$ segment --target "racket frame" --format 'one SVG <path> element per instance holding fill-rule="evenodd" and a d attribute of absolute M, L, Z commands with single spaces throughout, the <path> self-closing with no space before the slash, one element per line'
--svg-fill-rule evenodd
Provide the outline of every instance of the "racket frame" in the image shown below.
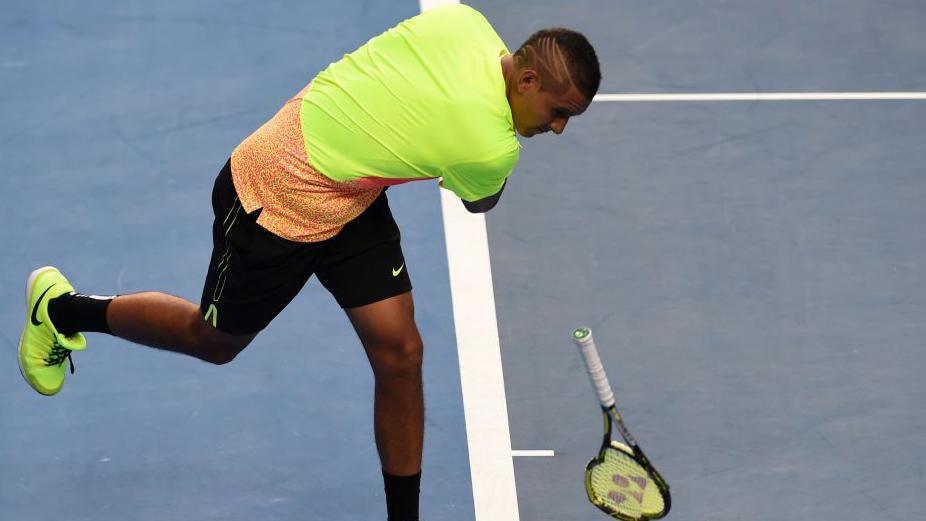
<path fill-rule="evenodd" d="M 620 414 L 615 405 L 608 407 L 601 406 L 604 428 L 603 440 L 598 455 L 590 460 L 586 466 L 585 479 L 586 492 L 590 501 L 598 508 L 615 518 L 625 521 L 640 521 L 663 518 L 667 515 L 671 507 L 671 496 L 669 490 L 669 486 L 652 464 L 624 423 Z M 595 500 L 592 495 L 591 471 L 593 467 L 604 462 L 606 452 L 609 448 L 622 452 L 638 463 L 649 475 L 659 490 L 664 502 L 664 507 L 661 513 L 651 516 L 645 514 L 639 517 L 626 516 Z M 626 445 L 613 441 L 613 433 L 614 427 L 620 433 Z"/>

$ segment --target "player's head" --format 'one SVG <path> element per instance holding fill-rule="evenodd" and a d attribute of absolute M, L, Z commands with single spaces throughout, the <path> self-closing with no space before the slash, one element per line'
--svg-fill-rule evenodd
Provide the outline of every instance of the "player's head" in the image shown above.
<path fill-rule="evenodd" d="M 599 63 L 593 47 L 581 33 L 563 28 L 552 28 L 538 31 L 529 37 L 513 55 L 516 70 L 508 85 L 508 99 L 511 106 L 516 132 L 526 137 L 551 130 L 558 134 L 562 133 L 569 118 L 585 111 L 599 87 L 601 76 Z"/>

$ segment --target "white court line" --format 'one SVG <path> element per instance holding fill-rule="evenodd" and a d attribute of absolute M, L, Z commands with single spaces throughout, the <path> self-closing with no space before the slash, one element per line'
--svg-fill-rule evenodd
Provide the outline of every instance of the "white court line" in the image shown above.
<path fill-rule="evenodd" d="M 519 514 L 499 341 L 486 227 L 484 216 L 467 212 L 459 199 L 447 190 L 439 189 L 445 233 L 452 304 L 461 377 L 461 384 L 476 521 L 520 521 Z M 459 3 L 455 0 L 419 0 L 422 11 L 441 5 Z"/>
<path fill-rule="evenodd" d="M 554 457 L 555 455 L 554 450 L 512 450 L 511 456 L 516 457 Z"/>
<path fill-rule="evenodd" d="M 461 377 L 461 384 L 476 521 L 519 521 L 519 516 L 508 419 L 486 228 L 484 216 L 467 212 L 458 198 L 448 190 L 439 189 L 444 223 L 452 304 Z"/>
<path fill-rule="evenodd" d="M 669 102 L 712 101 L 724 102 L 737 101 L 832 101 L 855 100 L 926 100 L 926 92 L 758 92 L 744 93 L 677 93 L 655 94 L 599 94 L 594 97 L 594 101 L 639 102 Z"/>

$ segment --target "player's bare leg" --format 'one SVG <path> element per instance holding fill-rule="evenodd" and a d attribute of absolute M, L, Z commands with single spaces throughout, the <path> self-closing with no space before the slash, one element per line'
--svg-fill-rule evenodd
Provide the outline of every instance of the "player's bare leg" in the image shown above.
<path fill-rule="evenodd" d="M 348 315 L 363 344 L 375 376 L 374 428 L 377 447 L 382 465 L 389 521 L 418 521 L 418 515 L 424 423 L 424 408 L 422 374 L 423 345 L 414 321 L 414 309 L 411 291 L 373 304 L 346 310 Z"/>
<path fill-rule="evenodd" d="M 346 311 L 363 345 L 375 376 L 375 393 L 374 418 L 376 442 L 383 468 L 388 473 L 399 476 L 413 475 L 420 472 L 423 446 L 424 410 L 422 371 L 423 345 L 414 320 L 414 308 L 411 291 L 385 300 Z"/>
<path fill-rule="evenodd" d="M 113 334 L 119 337 L 139 344 L 189 355 L 214 364 L 229 363 L 257 334 L 235 335 L 217 330 L 205 321 L 198 305 L 181 298 L 156 291 L 117 296 L 109 305 L 107 312 L 107 321 Z"/>

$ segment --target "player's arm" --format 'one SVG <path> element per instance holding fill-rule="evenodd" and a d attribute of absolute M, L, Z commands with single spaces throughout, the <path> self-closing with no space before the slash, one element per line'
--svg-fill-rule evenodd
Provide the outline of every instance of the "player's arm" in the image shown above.
<path fill-rule="evenodd" d="M 471 202 L 466 201 L 461 199 L 466 209 L 472 213 L 484 213 L 489 211 L 496 205 L 500 198 L 504 189 L 507 179 L 506 179 L 497 193 L 488 197 Z"/>

